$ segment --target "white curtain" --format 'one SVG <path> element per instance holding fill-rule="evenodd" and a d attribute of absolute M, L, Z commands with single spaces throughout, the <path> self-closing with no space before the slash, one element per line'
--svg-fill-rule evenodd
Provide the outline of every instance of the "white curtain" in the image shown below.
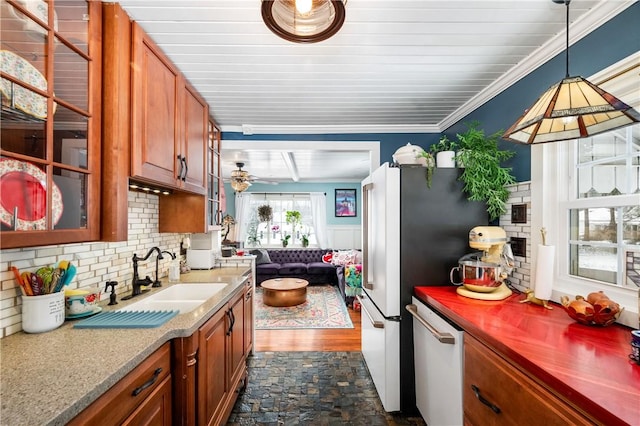
<path fill-rule="evenodd" d="M 236 226 L 235 237 L 236 235 L 235 241 L 243 242 L 244 243 L 247 237 L 248 224 L 250 220 L 251 210 L 250 206 L 252 199 L 252 193 L 236 193 L 235 200 Z"/>
<path fill-rule="evenodd" d="M 311 207 L 315 235 L 319 248 L 327 248 L 328 244 L 328 239 L 326 225 L 326 197 L 325 193 L 316 192 L 310 193 Z"/>

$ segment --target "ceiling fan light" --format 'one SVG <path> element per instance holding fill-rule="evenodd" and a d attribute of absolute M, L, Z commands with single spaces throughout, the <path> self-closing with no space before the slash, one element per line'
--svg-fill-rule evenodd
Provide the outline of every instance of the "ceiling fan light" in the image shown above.
<path fill-rule="evenodd" d="M 640 122 L 640 114 L 628 105 L 604 90 L 580 76 L 569 77 L 569 6 L 570 0 L 551 0 L 555 3 L 562 3 L 566 5 L 566 77 L 558 83 L 552 86 L 504 133 L 503 138 L 515 142 L 526 144 L 535 144 L 582 138 L 613 130 L 625 126 Z"/>
<path fill-rule="evenodd" d="M 286 40 L 299 43 L 314 43 L 328 39 L 339 31 L 345 20 L 345 0 L 262 0 L 262 17 L 266 25 L 273 33 Z M 303 12 L 310 6 L 308 12 Z"/>
<path fill-rule="evenodd" d="M 249 188 L 251 186 L 250 182 L 246 181 L 234 180 L 232 179 L 230 183 L 233 190 L 237 192 L 242 192 Z"/>

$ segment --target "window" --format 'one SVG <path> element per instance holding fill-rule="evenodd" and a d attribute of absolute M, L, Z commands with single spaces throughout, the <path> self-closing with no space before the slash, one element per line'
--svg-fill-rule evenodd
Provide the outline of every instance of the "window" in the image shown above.
<path fill-rule="evenodd" d="M 625 273 L 627 269 L 627 259 L 640 256 L 640 206 L 633 194 L 640 194 L 640 125 L 636 125 L 577 141 L 571 161 L 575 178 L 572 183 L 572 198 L 577 202 L 569 202 L 569 273 L 574 276 L 586 278 L 624 287 L 640 286 L 640 275 Z M 633 269 L 633 261 L 628 269 Z"/>
<path fill-rule="evenodd" d="M 533 146 L 531 150 L 532 178 L 531 184 L 532 222 L 532 239 L 536 242 L 536 229 L 547 228 L 547 243 L 556 245 L 556 261 L 553 288 L 553 299 L 558 301 L 563 294 L 572 299 L 577 295 L 587 296 L 590 292 L 603 291 L 625 309 L 618 322 L 637 328 L 639 320 L 640 258 L 640 124 L 588 138 Z M 640 94 L 637 90 L 639 52 L 589 79 L 636 108 L 640 108 Z"/>
<path fill-rule="evenodd" d="M 251 247 L 256 246 L 268 247 L 283 246 L 283 241 L 288 234 L 287 247 L 295 246 L 299 247 L 303 245 L 303 237 L 307 238 L 309 246 L 317 246 L 316 235 L 314 228 L 312 211 L 311 198 L 309 194 L 302 193 L 288 194 L 252 193 L 247 224 L 247 236 L 244 244 Z M 272 219 L 268 221 L 261 221 L 258 216 L 258 208 L 266 204 L 272 208 Z M 287 211 L 299 211 L 301 222 L 295 226 L 286 222 Z"/>

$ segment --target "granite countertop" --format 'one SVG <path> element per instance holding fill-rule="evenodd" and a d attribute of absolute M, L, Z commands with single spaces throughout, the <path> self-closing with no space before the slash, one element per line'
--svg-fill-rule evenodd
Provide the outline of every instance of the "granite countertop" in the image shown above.
<path fill-rule="evenodd" d="M 455 286 L 437 287 L 415 287 L 414 292 L 416 297 L 434 308 L 459 326 L 465 331 L 529 373 L 563 399 L 586 413 L 600 424 L 640 424 L 640 366 L 629 360 L 628 356 L 631 352 L 631 329 L 617 324 L 606 327 L 589 326 L 580 324 L 571 319 L 560 305 L 553 304 L 554 310 L 548 310 L 538 305 L 520 303 L 524 295 L 513 295 L 502 301 L 488 301 L 471 299 L 456 294 Z"/>
<path fill-rule="evenodd" d="M 1 403 L 0 420 L 1 425 L 63 425 L 73 418 L 166 342 L 174 338 L 190 336 L 228 301 L 238 288 L 244 285 L 248 266 L 238 265 L 210 270 L 196 271 L 181 275 L 181 283 L 217 282 L 230 283 L 224 289 L 209 299 L 194 311 L 177 315 L 160 327 L 147 329 L 73 329 L 74 321 L 67 321 L 59 328 L 45 333 L 31 334 L 20 332 L 0 340 L 0 399 Z M 144 295 L 124 302 L 118 296 L 118 305 L 108 306 L 108 299 L 100 303 L 103 312 L 122 308 L 143 299 Z M 163 283 L 162 289 L 152 289 L 150 294 L 172 285 Z"/>

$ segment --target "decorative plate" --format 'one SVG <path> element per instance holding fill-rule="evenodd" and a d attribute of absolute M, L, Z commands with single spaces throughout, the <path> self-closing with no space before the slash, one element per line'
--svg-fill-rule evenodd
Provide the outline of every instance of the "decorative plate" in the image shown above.
<path fill-rule="evenodd" d="M 0 161 L 0 221 L 8 226 L 13 228 L 13 217 L 14 207 L 18 209 L 16 230 L 42 230 L 46 229 L 47 198 L 46 185 L 47 180 L 44 172 L 33 164 L 3 157 Z M 53 181 L 52 206 L 52 221 L 53 225 L 57 224 L 63 212 L 63 204 L 61 192 Z"/>
<path fill-rule="evenodd" d="M 41 119 L 47 119 L 47 98 L 16 84 L 2 77 L 0 86 L 0 90 L 5 97 L 13 101 L 13 106 L 23 111 L 28 114 Z M 47 82 L 44 76 L 30 62 L 18 55 L 8 50 L 0 50 L 0 70 L 32 86 L 44 91 L 47 91 Z"/>

